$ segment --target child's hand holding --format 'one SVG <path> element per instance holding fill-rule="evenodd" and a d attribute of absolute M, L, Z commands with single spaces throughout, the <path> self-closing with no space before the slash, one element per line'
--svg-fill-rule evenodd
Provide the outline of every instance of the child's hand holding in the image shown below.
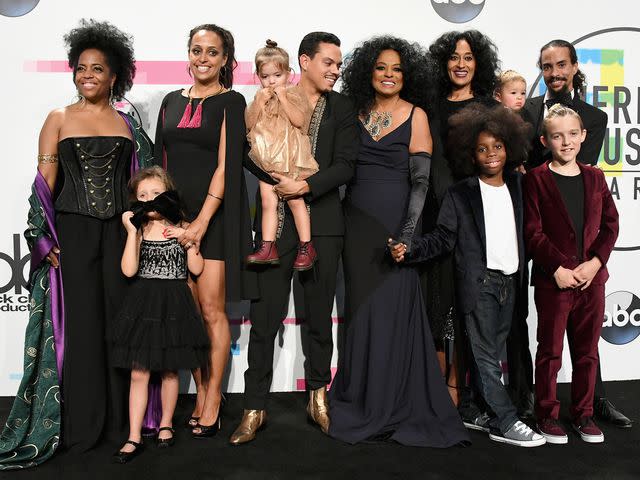
<path fill-rule="evenodd" d="M 407 248 L 404 243 L 397 242 L 390 238 L 388 240 L 388 247 L 392 257 L 396 263 L 400 263 L 404 261 L 404 256 L 406 252 Z"/>
<path fill-rule="evenodd" d="M 131 220 L 135 214 L 131 211 L 125 211 L 122 215 L 122 222 L 128 234 L 136 234 L 137 230 L 137 228 L 132 224 Z"/>
<path fill-rule="evenodd" d="M 278 98 L 279 96 L 279 99 L 283 99 L 283 97 L 287 94 L 285 93 L 286 89 L 286 86 L 282 85 L 279 85 L 273 89 L 273 91 Z"/>
<path fill-rule="evenodd" d="M 578 286 L 578 281 L 574 275 L 574 271 L 560 266 L 554 274 L 554 278 L 557 284 L 560 289 L 572 288 L 572 289 Z"/>
<path fill-rule="evenodd" d="M 264 106 L 273 95 L 274 93 L 272 88 L 271 87 L 267 87 L 259 90 L 256 94 L 255 101 Z"/>
<path fill-rule="evenodd" d="M 186 230 L 183 228 L 176 226 L 168 226 L 163 232 L 163 236 L 168 239 L 172 238 L 176 238 L 180 240 L 180 239 L 184 234 Z"/>

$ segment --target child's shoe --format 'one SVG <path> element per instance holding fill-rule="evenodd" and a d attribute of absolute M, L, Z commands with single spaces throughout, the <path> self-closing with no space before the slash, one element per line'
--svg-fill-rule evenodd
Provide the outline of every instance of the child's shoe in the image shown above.
<path fill-rule="evenodd" d="M 546 438 L 547 443 L 554 444 L 568 444 L 568 438 L 566 433 L 562 427 L 558 423 L 556 419 L 550 418 L 545 418 L 538 421 L 537 425 L 538 431 Z"/>
<path fill-rule="evenodd" d="M 317 259 L 317 253 L 313 245 L 312 240 L 308 242 L 299 242 L 297 255 L 294 261 L 293 269 L 297 271 L 305 271 L 311 269 Z"/>
<path fill-rule="evenodd" d="M 537 433 L 524 423 L 518 420 L 510 429 L 503 434 L 499 432 L 495 433 L 490 433 L 489 438 L 492 440 L 522 447 L 535 447 L 543 445 L 546 443 L 545 437 Z"/>
<path fill-rule="evenodd" d="M 254 253 L 246 257 L 246 264 L 263 265 L 279 265 L 279 257 L 275 241 L 262 241 Z"/>
<path fill-rule="evenodd" d="M 574 421 L 572 425 L 575 431 L 579 433 L 583 441 L 590 443 L 604 443 L 604 435 L 602 431 L 597 426 L 593 421 L 591 417 L 582 417 Z"/>

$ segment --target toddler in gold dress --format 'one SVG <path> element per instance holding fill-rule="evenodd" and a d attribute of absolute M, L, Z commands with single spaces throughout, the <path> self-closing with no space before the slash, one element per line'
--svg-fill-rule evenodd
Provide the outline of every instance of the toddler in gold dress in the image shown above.
<path fill-rule="evenodd" d="M 255 59 L 256 71 L 262 87 L 256 94 L 254 101 L 248 106 L 245 114 L 249 140 L 251 148 L 249 156 L 261 169 L 268 173 L 276 173 L 298 180 L 303 180 L 318 171 L 318 165 L 313 157 L 308 132 L 312 111 L 305 94 L 299 86 L 287 86 L 291 71 L 287 52 L 271 40 L 267 40 L 266 45 L 257 52 Z M 277 212 L 278 198 L 271 185 L 264 182 L 259 182 L 262 207 L 262 241 L 256 245 L 256 251 L 247 257 L 247 264 L 279 264 L 279 258 L 275 243 L 278 223 Z M 309 270 L 315 261 L 315 250 L 311 242 L 311 229 L 309 212 L 303 198 L 294 198 L 286 201 L 292 213 L 300 241 L 294 266 L 296 270 Z"/>

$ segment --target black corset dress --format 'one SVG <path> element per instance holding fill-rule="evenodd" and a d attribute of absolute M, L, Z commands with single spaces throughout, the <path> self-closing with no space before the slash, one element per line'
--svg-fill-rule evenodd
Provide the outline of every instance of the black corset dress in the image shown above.
<path fill-rule="evenodd" d="M 160 241 L 142 240 L 140 247 L 139 266 L 136 282 L 130 289 L 117 316 L 113 332 L 108 333 L 113 353 L 113 365 L 123 368 L 157 371 L 187 369 L 205 367 L 208 363 L 209 340 L 200 315 L 197 310 L 190 290 L 187 284 L 187 268 L 186 253 L 182 246 L 174 239 Z"/>

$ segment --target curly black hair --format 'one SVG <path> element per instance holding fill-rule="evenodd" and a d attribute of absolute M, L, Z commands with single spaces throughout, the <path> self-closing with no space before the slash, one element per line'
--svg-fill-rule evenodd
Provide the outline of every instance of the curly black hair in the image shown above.
<path fill-rule="evenodd" d="M 235 42 L 232 33 L 228 30 L 215 24 L 202 24 L 191 29 L 189 33 L 188 49 L 190 49 L 192 40 L 194 35 L 201 30 L 211 31 L 219 36 L 222 41 L 223 54 L 227 56 L 227 60 L 225 64 L 222 68 L 219 75 L 219 81 L 223 87 L 230 89 L 233 85 L 233 72 L 237 66 L 237 62 L 235 56 Z"/>
<path fill-rule="evenodd" d="M 565 40 L 557 39 L 549 42 L 543 46 L 540 50 L 537 66 L 542 70 L 542 53 L 546 50 L 552 47 L 561 48 L 566 48 L 569 50 L 570 62 L 574 65 L 578 62 L 578 58 L 576 50 L 573 44 Z M 573 78 L 572 86 L 578 93 L 584 99 L 586 92 L 586 76 L 579 68 Z"/>
<path fill-rule="evenodd" d="M 496 87 L 497 75 L 500 69 L 500 62 L 497 48 L 490 38 L 475 29 L 465 31 L 452 31 L 443 34 L 430 45 L 429 51 L 437 65 L 438 69 L 437 73 L 439 93 L 440 98 L 447 96 L 451 91 L 451 82 L 448 74 L 447 63 L 451 56 L 455 52 L 457 41 L 466 40 L 470 47 L 476 61 L 476 66 L 471 85 L 474 96 L 492 96 Z"/>
<path fill-rule="evenodd" d="M 364 42 L 349 54 L 342 74 L 343 84 L 341 91 L 352 99 L 359 114 L 365 114 L 369 112 L 375 101 L 375 91 L 372 85 L 372 75 L 376 61 L 383 50 L 394 50 L 400 55 L 403 78 L 403 87 L 400 93 L 401 98 L 427 111 L 433 103 L 432 92 L 433 64 L 425 49 L 416 43 L 412 43 L 400 38 L 389 36 L 378 36 Z"/>
<path fill-rule="evenodd" d="M 488 107 L 479 103 L 473 103 L 452 116 L 449 121 L 450 128 L 447 150 L 447 155 L 454 175 L 459 178 L 467 177 L 478 173 L 475 161 L 475 155 L 477 140 L 480 133 L 486 132 L 503 141 L 505 145 L 507 156 L 505 170 L 512 170 L 526 161 L 529 150 L 531 146 L 529 141 L 531 125 L 525 122 L 519 114 L 500 105 L 493 107 Z"/>
<path fill-rule="evenodd" d="M 87 49 L 97 49 L 105 55 L 109 68 L 116 78 L 113 88 L 113 94 L 114 100 L 120 100 L 131 89 L 136 71 L 133 43 L 133 38 L 107 22 L 99 22 L 93 19 L 82 19 L 78 27 L 73 29 L 64 36 L 64 41 L 67 46 L 69 67 L 73 69 L 74 81 L 80 55 Z"/>

